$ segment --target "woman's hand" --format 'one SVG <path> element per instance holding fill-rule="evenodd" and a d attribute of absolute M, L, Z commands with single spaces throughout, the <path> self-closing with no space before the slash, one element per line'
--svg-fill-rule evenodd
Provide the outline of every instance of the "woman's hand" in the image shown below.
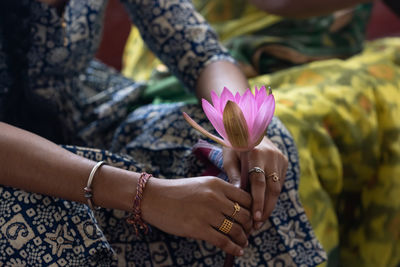
<path fill-rule="evenodd" d="M 250 212 L 251 202 L 251 196 L 244 191 L 216 177 L 197 177 L 191 178 L 170 180 L 150 178 L 144 192 L 142 203 L 142 216 L 145 221 L 166 232 L 174 235 L 197 239 L 204 240 L 222 249 L 227 253 L 238 256 L 243 255 L 243 249 L 247 244 L 247 237 L 251 230 L 253 225 L 252 217 Z M 218 229 L 226 218 L 234 213 L 234 206 L 236 202 L 240 205 L 240 209 L 234 216 L 234 223 L 229 233 L 225 234 L 221 233 Z"/>
<path fill-rule="evenodd" d="M 288 165 L 288 160 L 270 140 L 265 136 L 261 143 L 252 150 L 249 154 L 249 170 L 255 167 L 261 168 L 265 172 L 265 176 L 262 172 L 252 172 L 249 174 L 250 190 L 253 201 L 251 209 L 254 222 L 254 228 L 258 230 L 268 218 L 273 210 L 280 194 L 285 178 Z M 239 153 L 229 148 L 224 148 L 224 169 L 227 173 L 233 185 L 239 187 L 240 183 L 240 162 Z"/>

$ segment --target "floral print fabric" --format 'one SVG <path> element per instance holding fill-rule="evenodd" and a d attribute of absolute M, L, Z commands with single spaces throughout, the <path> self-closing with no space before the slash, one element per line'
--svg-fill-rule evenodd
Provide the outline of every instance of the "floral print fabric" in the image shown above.
<path fill-rule="evenodd" d="M 130 113 L 145 85 L 122 77 L 93 58 L 98 43 L 105 1 L 97 0 L 69 0 L 62 17 L 56 9 L 36 1 L 21 0 L 29 12 L 20 22 L 28 29 L 28 38 L 31 42 L 27 54 L 18 54 L 26 59 L 26 79 L 25 88 L 13 88 L 12 72 L 5 63 L 10 55 L 6 51 L 19 49 L 19 42 L 10 45 L 0 34 L 0 103 L 5 104 L 14 99 L 13 105 L 24 107 L 23 111 L 29 115 L 30 108 L 43 110 L 39 115 L 40 123 L 33 119 L 16 121 L 23 128 L 29 121 L 36 133 L 62 141 L 65 149 L 96 161 L 103 160 L 114 166 L 134 171 L 146 171 L 159 178 L 170 179 L 201 175 L 206 168 L 191 151 L 201 136 L 182 119 L 182 111 L 186 112 L 208 129 L 212 129 L 198 105 L 177 104 L 144 106 Z M 204 242 L 169 235 L 154 228 L 149 235 L 137 239 L 132 227 L 125 222 L 126 212 L 104 209 L 93 213 L 86 205 L 7 187 L 0 187 L 0 266 L 197 266 L 221 266 L 225 255 L 220 250 Z M 299 174 L 297 151 L 293 139 L 279 120 L 275 118 L 266 133 L 289 159 L 290 164 L 283 191 L 276 209 L 268 222 L 250 237 L 250 244 L 244 257 L 237 258 L 236 265 L 241 266 L 293 265 L 312 266 L 324 262 L 326 255 L 315 236 L 298 198 L 297 190 Z M 217 43 L 213 32 L 187 1 L 133 1 L 124 1 L 132 16 L 144 32 L 145 37 L 188 87 L 192 86 L 202 68 L 212 60 L 223 59 L 232 60 Z M 23 91 L 17 99 L 9 98 L 11 89 Z M 220 162 L 213 162 L 217 167 L 222 168 Z M 178 41 L 181 49 L 175 50 Z M 217 148 L 214 154 L 222 154 Z M 64 19 L 66 28 L 61 27 Z M 4 112 L 0 118 L 5 118 Z"/>
<path fill-rule="evenodd" d="M 15 262 L 24 265 L 47 265 L 56 264 L 70 266 L 223 266 L 224 252 L 205 242 L 168 235 L 155 228 L 146 236 L 136 237 L 133 227 L 125 222 L 128 213 L 116 210 L 102 209 L 93 213 L 86 205 L 5 187 L 0 187 L 1 209 L 0 231 L 1 249 L 7 253 L 0 256 L 0 262 L 4 262 L 6 266 Z M 117 137 L 114 141 L 114 148 L 123 153 L 116 154 L 103 150 L 71 146 L 63 146 L 76 154 L 97 161 L 103 160 L 114 166 L 138 172 L 145 170 L 152 173 L 157 177 L 169 179 L 199 175 L 206 171 L 205 165 L 200 162 L 192 152 L 193 147 L 201 135 L 187 125 L 180 113 L 185 112 L 189 113 L 207 129 L 213 129 L 198 105 L 171 104 L 146 106 L 133 112 L 117 130 Z M 276 207 L 270 218 L 261 229 L 253 233 L 249 238 L 250 245 L 245 250 L 245 256 L 236 258 L 236 266 L 273 266 L 279 264 L 286 266 L 314 266 L 324 261 L 326 256 L 324 251 L 315 237 L 298 197 L 297 191 L 299 173 L 297 151 L 289 134 L 276 117 L 269 126 L 267 134 L 278 147 L 289 158 L 289 166 L 284 186 Z M 218 168 L 222 168 L 222 152 L 220 148 L 212 147 L 210 160 Z M 221 172 L 221 179 L 228 178 Z"/>
<path fill-rule="evenodd" d="M 69 0 L 62 15 L 55 8 L 37 1 L 22 1 L 29 12 L 29 16 L 19 18 L 26 28 L 30 28 L 28 40 L 32 43 L 27 52 L 27 74 L 24 78 L 26 82 L 23 87 L 27 87 L 18 99 L 20 106 L 29 107 L 35 107 L 41 102 L 43 113 L 47 118 L 49 113 L 57 117 L 63 133 L 63 141 L 85 143 L 80 140 L 71 140 L 70 137 L 83 130 L 86 125 L 100 116 L 106 116 L 97 109 L 97 114 L 82 111 L 93 110 L 92 99 L 88 101 L 88 97 L 93 95 L 92 89 L 84 90 L 80 74 L 84 73 L 88 65 L 94 56 L 101 37 L 103 15 L 106 4 L 106 0 Z M 218 42 L 214 33 L 201 16 L 195 12 L 189 2 L 184 0 L 174 1 L 130 1 L 123 1 L 133 20 L 141 29 L 144 37 L 147 42 L 185 84 L 189 89 L 194 89 L 194 84 L 201 70 L 209 63 L 216 60 L 234 61 Z M 11 82 L 6 74 L 9 70 L 6 64 L 2 64 L 0 70 L 3 74 L 0 80 L 1 87 L 0 102 L 7 102 Z M 0 58 L 6 61 L 8 56 L 4 48 L 5 40 L 1 40 Z M 19 49 L 19 44 L 7 44 L 15 50 Z M 37 133 L 42 134 L 43 129 L 34 129 Z M 68 105 L 64 103 L 64 99 L 71 99 Z M 85 138 L 85 132 L 78 137 Z M 66 26 L 62 27 L 63 22 Z"/>

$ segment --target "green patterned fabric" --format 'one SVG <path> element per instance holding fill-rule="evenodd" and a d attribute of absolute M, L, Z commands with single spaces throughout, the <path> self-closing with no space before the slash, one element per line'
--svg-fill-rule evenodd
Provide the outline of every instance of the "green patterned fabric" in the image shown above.
<path fill-rule="evenodd" d="M 269 14 L 259 10 L 244 0 L 227 1 L 223 0 L 208 1 L 204 0 L 194 0 L 194 4 L 201 14 L 209 21 L 233 56 L 238 62 L 248 77 L 254 77 L 258 75 L 268 73 L 313 61 L 331 58 L 344 58 L 354 55 L 362 50 L 366 27 L 371 9 L 371 4 L 360 5 L 346 10 L 339 11 L 331 15 L 316 17 L 308 19 L 294 19 L 284 18 Z M 153 80 L 162 81 L 166 78 L 168 82 L 163 88 L 181 87 L 177 81 L 171 86 L 170 76 L 166 67 L 160 63 L 144 44 L 136 28 L 133 26 L 125 48 L 123 63 L 123 74 L 136 80 Z M 175 96 L 167 98 L 162 98 L 166 101 L 175 100 Z"/>

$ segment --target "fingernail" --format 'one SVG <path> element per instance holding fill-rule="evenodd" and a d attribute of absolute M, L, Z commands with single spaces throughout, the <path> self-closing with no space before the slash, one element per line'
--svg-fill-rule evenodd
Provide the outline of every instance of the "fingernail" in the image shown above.
<path fill-rule="evenodd" d="M 239 256 L 242 256 L 244 253 L 245 252 L 241 249 L 239 252 Z"/>
<path fill-rule="evenodd" d="M 257 222 L 255 226 L 257 230 L 260 229 L 263 224 L 262 222 L 258 222 L 258 224 Z"/>
<path fill-rule="evenodd" d="M 261 212 L 259 211 L 258 210 L 255 214 L 255 220 L 260 220 L 261 218 Z"/>
<path fill-rule="evenodd" d="M 250 242 L 246 241 L 245 247 L 248 247 L 249 243 Z"/>

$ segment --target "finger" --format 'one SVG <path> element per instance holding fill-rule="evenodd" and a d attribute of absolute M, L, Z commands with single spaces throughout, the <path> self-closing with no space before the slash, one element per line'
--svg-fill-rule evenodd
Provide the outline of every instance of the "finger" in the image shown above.
<path fill-rule="evenodd" d="M 226 183 L 227 185 L 224 189 L 224 193 L 227 198 L 233 202 L 238 202 L 240 206 L 245 208 L 249 210 L 252 204 L 252 196 L 247 192 L 230 184 Z M 233 206 L 234 205 L 231 205 L 231 210 Z"/>
<path fill-rule="evenodd" d="M 281 175 L 279 176 L 280 178 L 281 187 L 283 187 L 284 182 L 286 177 L 288 166 L 288 160 L 286 156 L 285 155 L 283 160 L 282 163 L 283 166 L 281 168 Z"/>
<path fill-rule="evenodd" d="M 235 222 L 227 217 L 233 216 L 232 215 L 234 208 L 235 203 L 227 198 L 222 198 L 216 202 L 212 209 L 216 211 L 215 215 L 208 216 L 210 224 L 218 230 L 224 222 L 226 218 L 228 222 L 232 222 L 231 228 L 228 233 L 237 244 L 244 246 L 247 242 L 246 231 L 244 227 L 243 227 L 241 223 L 232 223 Z M 242 214 L 240 214 L 240 219 L 247 228 L 248 230 L 249 228 L 248 224 L 251 219 L 249 211 L 243 208 L 240 208 L 239 213 L 243 210 Z M 242 189 L 234 188 L 237 190 L 241 190 Z M 233 233 L 233 235 L 230 234 Z"/>
<path fill-rule="evenodd" d="M 242 256 L 244 252 L 242 247 L 234 243 L 228 236 L 223 234 L 211 227 L 210 226 L 210 230 L 207 234 L 208 237 L 209 235 L 209 239 L 207 241 L 214 245 L 214 246 L 218 247 L 227 253 L 233 255 L 238 256 Z"/>
<path fill-rule="evenodd" d="M 253 219 L 251 214 L 249 210 L 245 209 L 241 209 L 239 213 L 236 215 L 235 216 L 234 220 L 240 224 L 244 230 L 246 234 L 249 234 L 251 231 L 253 227 Z"/>
<path fill-rule="evenodd" d="M 246 246 L 247 240 L 247 236 L 244 230 L 241 226 L 240 224 L 232 222 L 232 221 L 227 218 L 222 214 L 219 214 L 221 215 L 215 217 L 212 223 L 212 226 L 218 231 L 223 232 L 219 230 L 222 224 L 223 225 L 225 221 L 225 219 L 227 223 L 231 223 L 231 227 L 228 231 L 227 233 L 223 233 L 230 237 L 233 242 L 238 245 L 242 247 Z"/>
<path fill-rule="evenodd" d="M 261 221 L 263 212 L 264 210 L 265 192 L 266 184 L 265 177 L 263 173 L 260 173 L 252 172 L 249 177 L 251 189 L 251 194 L 253 198 L 252 209 L 253 218 L 254 222 Z"/>
<path fill-rule="evenodd" d="M 282 179 L 283 178 L 279 177 L 279 181 L 275 181 L 273 180 L 271 175 L 267 175 L 267 181 L 266 198 L 263 215 L 262 218 L 263 221 L 267 220 L 270 215 L 275 207 L 276 204 L 282 188 Z"/>
<path fill-rule="evenodd" d="M 242 247 L 242 248 L 245 247 L 248 242 L 247 234 L 244 230 L 241 225 L 237 223 L 233 223 L 232 229 L 231 230 L 228 234 L 232 241 L 233 241 L 238 245 Z"/>
<path fill-rule="evenodd" d="M 249 210 L 239 205 L 239 210 L 235 212 L 235 208 L 234 207 L 235 203 L 231 202 L 232 207 L 224 210 L 223 209 L 223 214 L 228 217 L 233 219 L 236 223 L 240 224 L 244 230 L 246 234 L 250 233 L 251 230 L 253 225 L 253 222 L 251 214 Z"/>
<path fill-rule="evenodd" d="M 240 173 L 239 166 L 240 164 L 239 159 L 234 151 L 228 148 L 227 148 L 223 150 L 223 167 L 225 171 L 228 176 L 230 183 L 234 185 L 236 187 L 240 187 Z"/>

